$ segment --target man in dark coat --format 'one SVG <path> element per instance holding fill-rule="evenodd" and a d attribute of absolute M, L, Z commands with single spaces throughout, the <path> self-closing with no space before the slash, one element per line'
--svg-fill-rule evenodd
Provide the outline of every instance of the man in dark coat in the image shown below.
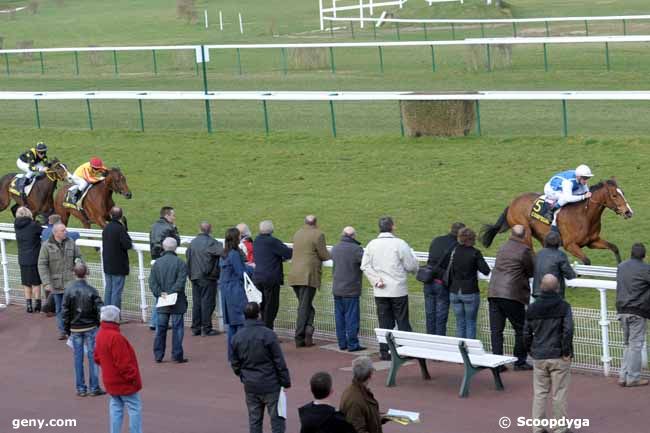
<path fill-rule="evenodd" d="M 618 316 L 623 332 L 625 346 L 622 365 L 619 375 L 619 385 L 628 387 L 643 386 L 648 385 L 649 381 L 640 377 L 642 366 L 642 354 L 643 346 L 646 341 L 647 321 L 650 317 L 650 265 L 644 263 L 646 252 L 644 245 L 636 242 L 632 247 L 630 259 L 618 265 L 617 274 L 617 293 L 616 304 Z"/>
<path fill-rule="evenodd" d="M 514 225 L 512 229 L 512 236 L 498 251 L 495 264 L 491 274 L 488 291 L 489 315 L 491 332 L 492 350 L 494 354 L 503 355 L 503 334 L 506 319 L 510 321 L 515 332 L 515 339 L 514 356 L 518 359 L 514 366 L 514 370 L 532 370 L 532 366 L 526 362 L 527 355 L 523 343 L 523 328 L 525 321 L 525 309 L 529 302 L 530 294 L 529 280 L 533 275 L 534 270 L 532 249 L 525 242 L 526 231 L 522 225 Z"/>
<path fill-rule="evenodd" d="M 212 328 L 212 315 L 216 306 L 217 284 L 219 273 L 218 261 L 223 251 L 223 244 L 212 237 L 212 225 L 205 221 L 200 224 L 200 232 L 191 242 L 186 252 L 189 277 L 192 284 L 192 295 L 193 299 L 192 312 L 192 335 L 213 336 L 220 333 Z"/>
<path fill-rule="evenodd" d="M 349 226 L 344 228 L 340 242 L 332 248 L 331 255 L 334 264 L 332 290 L 334 296 L 336 331 L 339 349 L 353 352 L 366 349 L 360 346 L 358 336 L 360 321 L 359 301 L 361 294 L 363 273 L 360 268 L 363 256 L 363 249 L 356 239 L 356 230 Z"/>
<path fill-rule="evenodd" d="M 330 374 L 325 372 L 318 372 L 311 377 L 310 382 L 310 388 L 315 400 L 312 402 L 299 408 L 299 416 L 301 424 L 300 433 L 356 433 L 354 427 L 346 421 L 345 416 L 332 405 L 329 400 L 333 393 L 332 386 L 332 378 Z"/>
<path fill-rule="evenodd" d="M 559 249 L 561 242 L 560 234 L 554 231 L 550 231 L 544 239 L 544 248 L 537 253 L 534 260 L 535 264 L 532 295 L 535 298 L 541 294 L 540 285 L 542 277 L 547 274 L 551 274 L 558 278 L 560 286 L 560 295 L 563 299 L 565 295 L 565 279 L 572 279 L 576 278 L 576 273 L 570 265 L 569 261 L 565 253 Z"/>
<path fill-rule="evenodd" d="M 287 246 L 280 240 L 272 236 L 274 229 L 273 223 L 269 220 L 264 220 L 259 225 L 259 234 L 253 242 L 253 249 L 255 252 L 255 268 L 253 274 L 253 281 L 263 295 L 261 307 L 262 319 L 269 329 L 273 329 L 274 325 L 274 321 L 278 313 L 280 297 L 280 288 L 284 283 L 283 262 L 292 258 L 293 250 Z"/>
<path fill-rule="evenodd" d="M 259 318 L 259 307 L 257 303 L 251 302 L 246 304 L 244 311 L 245 321 L 244 327 L 237 332 L 232 339 L 232 356 L 231 365 L 234 372 L 239 377 L 244 386 L 248 411 L 250 433 L 262 433 L 264 408 L 267 407 L 271 420 L 272 433 L 285 433 L 285 419 L 278 415 L 278 404 L 281 388 L 289 389 L 291 385 L 290 376 L 277 337 L 273 331 L 267 328 Z"/>
<path fill-rule="evenodd" d="M 177 363 L 184 363 L 188 361 L 184 356 L 182 344 L 184 333 L 184 315 L 187 309 L 187 299 L 185 293 L 185 288 L 187 276 L 187 266 L 175 253 L 177 245 L 175 238 L 168 237 L 163 242 L 164 253 L 154 264 L 151 270 L 149 281 L 149 286 L 155 298 L 161 297 L 164 299 L 175 294 L 177 298 L 175 303 L 157 308 L 157 324 L 153 350 L 156 362 L 162 362 L 165 352 L 167 331 L 169 322 L 171 318 L 172 332 L 172 359 Z"/>
<path fill-rule="evenodd" d="M 427 264 L 433 269 L 433 281 L 430 283 L 425 283 L 423 288 L 425 300 L 426 327 L 427 333 L 432 334 L 446 336 L 447 325 L 450 302 L 449 290 L 442 281 L 443 275 L 448 265 L 448 260 L 444 260 L 449 254 L 458 244 L 457 238 L 459 230 L 466 226 L 461 222 L 456 222 L 451 225 L 450 233 L 434 238 L 430 244 Z"/>
<path fill-rule="evenodd" d="M 110 216 L 111 220 L 102 231 L 102 259 L 106 283 L 104 296 L 106 305 L 113 305 L 121 309 L 121 299 L 126 277 L 129 273 L 129 263 L 128 250 L 132 248 L 132 241 L 125 227 L 121 222 L 123 215 L 122 209 L 118 207 L 113 207 L 110 211 Z"/>

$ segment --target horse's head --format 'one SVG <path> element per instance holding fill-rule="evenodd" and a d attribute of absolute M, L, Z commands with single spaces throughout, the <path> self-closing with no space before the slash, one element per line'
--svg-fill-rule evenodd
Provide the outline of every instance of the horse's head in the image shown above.
<path fill-rule="evenodd" d="M 70 174 L 66 166 L 61 162 L 58 159 L 54 158 L 51 162 L 45 174 L 53 181 L 62 181 L 67 180 Z"/>
<path fill-rule="evenodd" d="M 630 206 L 621 189 L 614 178 L 601 182 L 591 187 L 591 190 L 594 195 L 591 199 L 616 212 L 616 214 L 624 216 L 625 219 L 631 218 L 634 213 Z M 599 196 L 596 197 L 597 192 Z"/>
<path fill-rule="evenodd" d="M 122 195 L 128 199 L 132 199 L 132 194 L 129 188 L 125 177 L 121 171 L 119 167 L 113 167 L 108 171 L 107 180 L 109 180 L 110 188 L 113 191 L 118 193 Z"/>

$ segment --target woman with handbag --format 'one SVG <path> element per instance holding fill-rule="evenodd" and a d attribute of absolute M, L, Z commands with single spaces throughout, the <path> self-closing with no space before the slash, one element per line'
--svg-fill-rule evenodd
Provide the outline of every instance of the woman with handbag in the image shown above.
<path fill-rule="evenodd" d="M 219 286 L 221 293 L 223 318 L 224 322 L 228 327 L 227 337 L 228 351 L 228 359 L 231 360 L 232 352 L 231 340 L 236 333 L 245 323 L 244 311 L 247 301 L 244 283 L 244 274 L 252 275 L 253 267 L 246 264 L 244 257 L 239 249 L 240 237 L 240 231 L 236 228 L 231 228 L 226 231 L 225 238 L 225 244 L 222 258 L 219 262 L 220 271 Z"/>
<path fill-rule="evenodd" d="M 477 271 L 487 276 L 491 271 L 481 252 L 474 247 L 476 239 L 476 233 L 467 227 L 460 230 L 458 234 L 458 246 L 450 253 L 449 264 L 445 273 L 444 283 L 449 288 L 450 300 L 456 319 L 456 336 L 462 338 L 475 339 L 477 318 L 480 301 Z"/>
<path fill-rule="evenodd" d="M 25 207 L 19 207 L 16 212 L 16 217 L 14 226 L 18 248 L 18 259 L 20 268 L 21 280 L 24 289 L 26 308 L 27 313 L 37 312 L 41 312 L 41 296 L 40 292 L 41 284 L 41 280 L 38 271 L 38 259 L 41 246 L 41 233 L 43 229 L 38 223 L 34 221 L 31 211 Z M 32 306 L 32 297 L 36 301 Z"/>

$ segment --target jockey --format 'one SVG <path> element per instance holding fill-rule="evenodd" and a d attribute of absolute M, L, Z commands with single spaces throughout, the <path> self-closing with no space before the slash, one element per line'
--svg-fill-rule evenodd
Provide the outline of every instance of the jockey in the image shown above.
<path fill-rule="evenodd" d="M 103 161 L 97 157 L 92 157 L 90 161 L 79 166 L 74 172 L 70 179 L 74 184 L 69 188 L 68 192 L 67 201 L 71 203 L 75 203 L 80 195 L 85 191 L 90 184 L 94 184 L 104 180 L 108 169 L 103 165 Z"/>
<path fill-rule="evenodd" d="M 47 157 L 47 147 L 45 143 L 39 142 L 35 147 L 31 148 L 20 155 L 16 162 L 17 167 L 26 174 L 22 176 L 27 180 L 25 184 L 29 183 L 32 177 L 36 176 L 40 172 L 45 172 L 49 164 Z"/>
<path fill-rule="evenodd" d="M 555 201 L 554 216 L 552 226 L 556 228 L 557 212 L 555 212 L 568 203 L 581 201 L 590 198 L 592 195 L 587 184 L 589 180 L 593 175 L 589 167 L 585 165 L 580 165 L 574 170 L 569 170 L 555 174 L 544 186 L 544 192 L 547 201 Z"/>

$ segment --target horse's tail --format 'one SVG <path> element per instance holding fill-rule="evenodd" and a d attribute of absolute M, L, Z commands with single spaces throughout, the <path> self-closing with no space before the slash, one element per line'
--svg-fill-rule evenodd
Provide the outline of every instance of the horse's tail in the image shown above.
<path fill-rule="evenodd" d="M 510 227 L 507 221 L 507 213 L 509 208 L 507 206 L 499 217 L 496 223 L 492 225 L 486 224 L 481 228 L 480 235 L 481 242 L 486 248 L 490 247 L 495 237 L 498 233 L 502 233 L 508 230 Z"/>

